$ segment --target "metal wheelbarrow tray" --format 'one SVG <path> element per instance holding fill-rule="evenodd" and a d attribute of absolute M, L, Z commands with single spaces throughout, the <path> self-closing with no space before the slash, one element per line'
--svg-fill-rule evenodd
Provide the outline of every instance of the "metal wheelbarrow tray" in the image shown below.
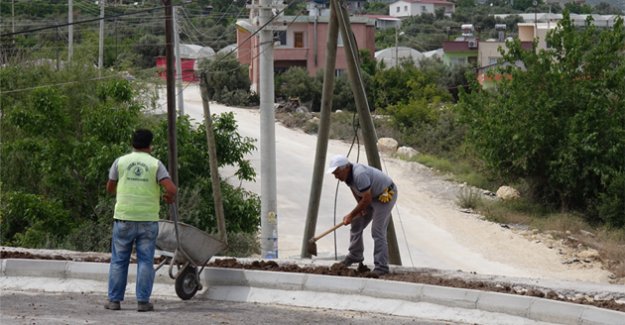
<path fill-rule="evenodd" d="M 158 266 L 156 270 L 160 269 L 165 263 L 169 262 L 169 274 L 172 279 L 175 279 L 176 294 L 183 300 L 187 300 L 193 297 L 197 291 L 203 289 L 199 276 L 210 259 L 216 254 L 223 250 L 226 246 L 222 241 L 193 226 L 183 223 L 165 220 L 159 220 L 159 232 L 156 243 L 157 249 L 169 253 L 166 258 Z M 174 275 L 174 264 L 178 270 Z"/>

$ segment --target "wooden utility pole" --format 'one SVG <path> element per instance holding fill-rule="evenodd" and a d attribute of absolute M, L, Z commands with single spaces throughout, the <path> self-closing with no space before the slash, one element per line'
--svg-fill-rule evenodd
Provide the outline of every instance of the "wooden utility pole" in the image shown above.
<path fill-rule="evenodd" d="M 334 73 L 336 60 L 338 33 L 338 27 L 337 12 L 333 2 L 330 2 L 331 8 L 328 30 L 328 38 L 326 46 L 326 55 L 322 96 L 319 128 L 317 136 L 317 142 L 313 173 L 304 234 L 301 253 L 301 258 L 310 258 L 311 256 L 307 249 L 309 239 L 314 237 L 316 228 L 320 200 L 322 188 L 329 135 L 332 104 L 335 77 Z"/>
<path fill-rule="evenodd" d="M 217 219 L 218 233 L 222 242 L 227 245 L 227 234 L 225 224 L 225 218 L 224 214 L 220 180 L 218 168 L 218 162 L 216 148 L 216 143 L 213 131 L 212 118 L 209 105 L 208 82 L 206 72 L 202 72 L 200 82 L 201 94 L 203 106 L 204 120 L 208 149 L 210 173 L 213 196 L 215 210 L 215 214 Z"/>
<path fill-rule="evenodd" d="M 173 41 L 172 4 L 171 6 L 171 0 L 162 0 L 165 7 L 166 58 L 167 109 L 168 127 L 168 167 L 170 176 L 175 185 L 179 186 L 178 177 L 177 152 L 176 121 L 175 94 L 174 62 Z"/>

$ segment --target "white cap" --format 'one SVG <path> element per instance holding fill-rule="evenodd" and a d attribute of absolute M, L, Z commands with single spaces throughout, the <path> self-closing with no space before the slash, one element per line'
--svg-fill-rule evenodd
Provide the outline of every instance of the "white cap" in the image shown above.
<path fill-rule="evenodd" d="M 350 162 L 349 161 L 345 156 L 341 155 L 336 155 L 331 158 L 328 168 L 326 170 L 326 174 L 332 173 L 338 168 L 346 165 Z"/>

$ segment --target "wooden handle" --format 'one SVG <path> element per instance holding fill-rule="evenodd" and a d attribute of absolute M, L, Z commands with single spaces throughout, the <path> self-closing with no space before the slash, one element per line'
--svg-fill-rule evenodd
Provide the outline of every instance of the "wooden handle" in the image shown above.
<path fill-rule="evenodd" d="M 316 237 L 313 238 L 313 242 L 315 242 L 328 234 L 334 231 L 342 226 L 343 226 L 343 222 L 337 224 L 336 225 L 329 229 L 324 232 Z"/>

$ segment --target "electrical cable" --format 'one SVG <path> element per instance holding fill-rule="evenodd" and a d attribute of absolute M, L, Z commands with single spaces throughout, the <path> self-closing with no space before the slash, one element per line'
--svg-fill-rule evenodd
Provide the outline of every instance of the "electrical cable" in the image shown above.
<path fill-rule="evenodd" d="M 54 25 L 33 29 L 23 31 L 0 34 L 0 37 L 7 37 L 24 34 L 30 33 L 38 31 L 57 28 L 75 25 L 79 25 L 92 22 L 103 20 L 109 20 L 115 18 L 133 15 L 149 12 L 156 10 L 166 8 L 164 7 L 156 7 L 152 8 L 131 13 L 127 13 L 118 15 L 101 17 L 73 22 L 71 23 L 67 23 Z"/>
<path fill-rule="evenodd" d="M 412 254 L 407 238 L 404 225 L 401 216 L 398 203 L 397 202 L 394 208 L 397 213 L 398 218 L 400 223 L 400 227 L 402 230 L 402 232 L 404 239 L 405 244 L 407 249 L 411 264 L 412 267 L 415 267 L 414 260 L 413 262 Z M 388 169 L 386 165 L 386 161 L 383 159 L 381 159 L 384 166 L 384 170 L 386 171 L 387 175 L 391 176 Z"/>
<path fill-rule="evenodd" d="M 261 26 L 255 31 L 248 36 L 242 43 L 244 43 L 248 41 L 260 31 L 271 23 L 283 12 L 291 6 L 296 3 L 303 0 L 294 0 L 277 14 L 269 19 L 266 23 Z M 75 82 L 67 82 L 65 83 L 51 84 L 43 85 L 32 87 L 12 90 L 3 92 L 1 93 L 10 93 L 30 90 L 39 88 L 55 86 L 74 83 Z M 238 46 L 234 48 L 221 58 L 218 58 L 217 64 L 226 57 L 235 52 L 238 48 Z M 115 77 L 113 76 L 103 78 L 98 78 L 88 79 L 88 81 L 98 80 L 110 78 Z M 191 84 L 187 84 L 180 92 L 176 93 L 178 96 Z M 253 59 L 254 59 L 263 53 L 259 52 Z M 141 71 L 147 71 L 153 68 L 148 68 Z M 292 24 L 299 15 L 292 20 L 291 24 Z M 155 9 L 153 9 L 142 11 L 143 12 L 151 11 Z M 46 29 L 55 28 L 58 26 L 53 26 Z M 156 108 L 161 108 L 165 105 L 160 105 Z M 157 9 L 161 9 L 164 7 L 154 8 Z M 100 18 L 96 19 L 99 20 Z"/>
<path fill-rule="evenodd" d="M 275 15 L 273 16 L 265 23 L 252 33 L 245 39 L 240 43 L 242 44 L 248 41 L 267 26 L 271 23 L 278 17 L 287 9 L 294 4 L 303 0 L 294 0 L 286 6 Z M 237 46 L 231 50 L 223 56 L 219 57 L 215 63 L 216 64 L 238 50 L 239 46 Z M 178 97 L 186 88 L 190 86 L 190 82 L 180 90 L 182 91 L 175 93 Z M 265 51 L 259 51 L 259 53 L 251 59 L 253 60 L 262 54 Z M 297 14 L 299 15 L 295 16 L 291 22 L 288 26 L 289 26 L 301 15 Z M 161 109 L 165 104 L 157 106 Z M 237 70 L 238 68 L 233 69 L 232 72 Z"/>

